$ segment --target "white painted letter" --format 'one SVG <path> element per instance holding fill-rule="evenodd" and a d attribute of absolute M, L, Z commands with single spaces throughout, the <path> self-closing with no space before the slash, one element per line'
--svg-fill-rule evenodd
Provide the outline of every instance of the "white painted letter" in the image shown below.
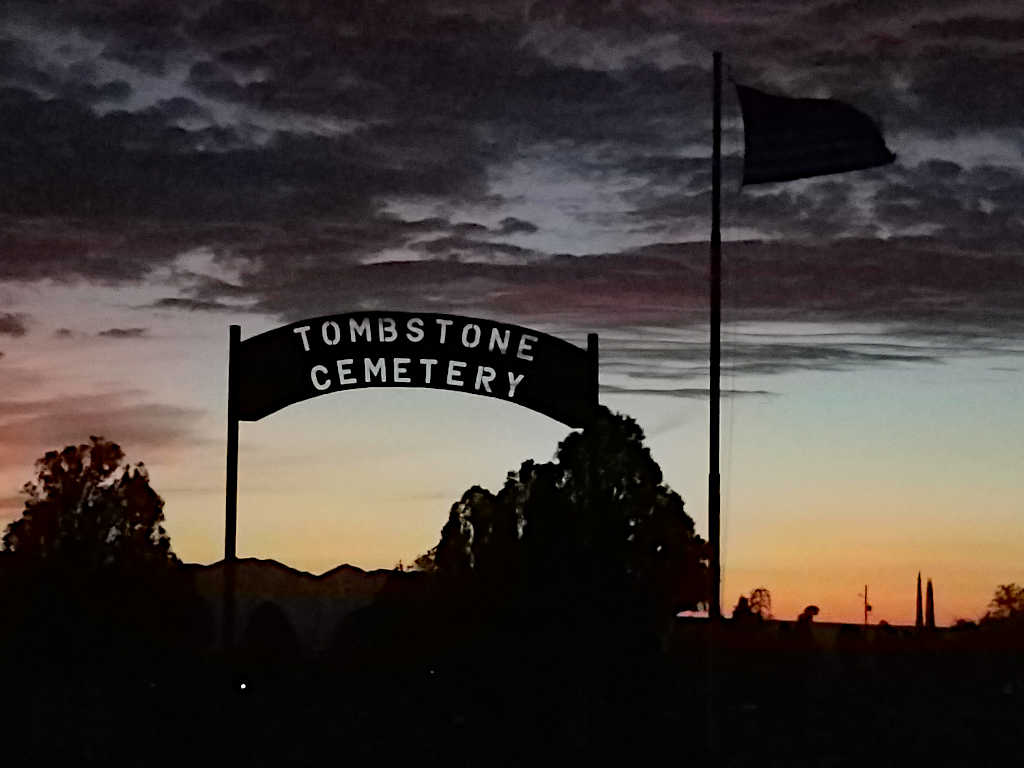
<path fill-rule="evenodd" d="M 491 393 L 490 383 L 496 376 L 496 371 L 492 368 L 488 366 L 478 366 L 474 388 L 479 391 L 482 387 L 489 393 Z"/>
<path fill-rule="evenodd" d="M 509 386 L 509 392 L 508 397 L 512 399 L 518 386 L 524 379 L 524 374 L 515 374 L 511 372 L 508 372 Z"/>
<path fill-rule="evenodd" d="M 396 328 L 396 324 L 393 318 L 384 317 L 378 319 L 378 339 L 382 342 L 391 342 L 397 339 L 398 334 Z M 386 332 L 389 336 L 385 336 Z"/>
<path fill-rule="evenodd" d="M 301 338 L 304 350 L 304 351 L 309 352 L 310 348 L 308 341 L 307 334 L 311 327 L 307 325 L 306 326 L 298 327 L 293 329 L 293 333 L 301 334 Z"/>
<path fill-rule="evenodd" d="M 493 352 L 496 346 L 502 354 L 507 353 L 510 341 L 510 330 L 506 329 L 503 331 L 504 335 L 503 339 L 498 328 L 492 328 L 489 343 L 488 351 Z"/>
<path fill-rule="evenodd" d="M 355 343 L 357 335 L 366 335 L 366 341 L 372 341 L 372 334 L 369 319 L 365 318 L 357 324 L 355 319 L 349 318 L 350 338 L 351 342 Z"/>
<path fill-rule="evenodd" d="M 325 321 L 322 326 L 322 337 L 326 345 L 332 346 L 339 343 L 341 336 L 341 330 L 337 323 L 333 321 Z"/>
<path fill-rule="evenodd" d="M 433 359 L 424 359 L 422 358 L 418 361 L 425 367 L 425 383 L 430 385 L 431 379 L 431 374 L 432 368 L 439 360 Z"/>
<path fill-rule="evenodd" d="M 408 341 L 416 343 L 422 341 L 424 336 L 423 327 L 423 322 L 421 318 L 410 318 L 407 322 L 407 334 L 406 334 Z"/>
<path fill-rule="evenodd" d="M 364 358 L 364 383 L 370 383 L 372 376 L 377 375 L 380 379 L 381 383 L 386 383 L 386 359 L 382 357 L 375 360 L 368 358 Z"/>
<path fill-rule="evenodd" d="M 477 346 L 481 339 L 481 329 L 478 325 L 470 323 L 464 326 L 462 332 L 462 343 L 464 347 L 473 348 Z M 475 332 L 475 336 L 471 334 L 471 330 Z M 472 342 L 469 337 L 472 335 Z"/>
<path fill-rule="evenodd" d="M 311 379 L 314 387 L 319 391 L 324 391 L 330 388 L 331 382 L 329 378 L 327 378 L 322 382 L 318 379 L 318 374 L 326 375 L 328 373 L 328 369 L 322 365 L 315 365 L 311 370 Z"/>
<path fill-rule="evenodd" d="M 450 360 L 448 365 L 447 380 L 447 384 L 450 386 L 457 386 L 461 387 L 465 384 L 461 381 L 462 370 L 466 365 L 466 363 L 461 361 Z"/>
<path fill-rule="evenodd" d="M 342 385 L 354 384 L 358 381 L 352 377 L 350 367 L 354 360 L 350 358 L 348 359 L 341 359 L 337 360 L 337 366 L 339 377 L 339 383 Z"/>
<path fill-rule="evenodd" d="M 444 344 L 445 342 L 446 331 L 448 326 L 452 325 L 453 321 L 445 319 L 437 318 L 436 321 L 440 327 L 440 339 L 439 343 Z"/>
<path fill-rule="evenodd" d="M 517 356 L 521 359 L 529 361 L 533 361 L 533 355 L 528 354 L 532 348 L 532 343 L 537 341 L 538 337 L 528 334 L 523 334 L 520 340 L 518 348 Z"/>
<path fill-rule="evenodd" d="M 406 365 L 412 361 L 407 358 L 393 358 L 393 376 L 392 381 L 395 383 L 411 383 L 411 379 L 408 376 Z"/>

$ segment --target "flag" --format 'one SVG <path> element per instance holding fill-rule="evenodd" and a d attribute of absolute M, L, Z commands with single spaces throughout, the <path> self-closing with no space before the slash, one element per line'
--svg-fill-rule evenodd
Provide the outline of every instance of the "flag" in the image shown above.
<path fill-rule="evenodd" d="M 744 126 L 744 185 L 789 180 L 869 168 L 891 163 L 895 157 L 886 146 L 879 128 L 867 115 L 846 103 L 831 99 L 790 98 L 771 95 L 749 87 L 737 85 Z"/>

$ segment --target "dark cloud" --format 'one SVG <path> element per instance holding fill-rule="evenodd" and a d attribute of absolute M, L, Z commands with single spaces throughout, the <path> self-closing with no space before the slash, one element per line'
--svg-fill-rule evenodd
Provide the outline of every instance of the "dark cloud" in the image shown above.
<path fill-rule="evenodd" d="M 71 283 L 81 280 L 110 284 L 141 280 L 155 268 L 164 264 L 195 243 L 195 238 L 205 236 L 202 228 L 184 228 L 154 221 L 93 220 L 68 217 L 17 217 L 0 215 L 0 245 L 5 256 L 0 262 L 0 280 L 51 280 L 61 283 Z"/>
<path fill-rule="evenodd" d="M 31 473 L 31 460 L 47 451 L 86 441 L 89 435 L 102 435 L 120 444 L 130 456 L 138 456 L 144 451 L 152 462 L 154 454 L 176 450 L 194 442 L 202 411 L 173 405 L 140 401 L 137 393 L 120 392 L 114 393 L 64 396 L 40 400 L 0 401 L 0 425 L 5 437 L 0 449 L 0 468 L 24 465 L 25 473 Z"/>
<path fill-rule="evenodd" d="M 539 228 L 533 223 L 514 217 L 506 217 L 500 222 L 498 232 L 503 235 L 516 234 L 532 234 L 537 232 Z"/>
<path fill-rule="evenodd" d="M 89 105 L 123 102 L 134 93 L 129 83 L 122 79 L 104 79 L 93 62 L 81 61 L 65 64 L 58 64 L 44 61 L 32 44 L 26 41 L 11 37 L 0 39 L 0 84 L 17 87 L 25 87 L 54 96 Z"/>
<path fill-rule="evenodd" d="M 451 229 L 456 235 L 470 237 L 484 235 L 488 234 L 489 230 L 486 226 L 473 222 L 461 222 L 452 225 Z"/>
<path fill-rule="evenodd" d="M 689 399 L 706 399 L 710 395 L 708 388 L 668 388 L 664 389 L 623 387 L 612 385 L 601 385 L 602 394 L 622 394 L 648 396 L 658 396 Z M 752 396 L 774 397 L 776 393 L 763 390 L 748 390 L 722 389 L 721 396 L 725 398 Z"/>
<path fill-rule="evenodd" d="M 150 306 L 156 309 L 175 309 L 191 311 L 211 311 L 215 312 L 232 311 L 238 312 L 238 308 L 221 302 L 182 298 L 174 298 L 172 297 L 159 299 Z"/>
<path fill-rule="evenodd" d="M 914 32 L 928 37 L 954 41 L 976 38 L 1003 43 L 1019 43 L 1024 36 L 1024 18 L 1006 18 L 971 15 L 962 17 L 948 18 L 919 22 L 912 26 Z"/>
<path fill-rule="evenodd" d="M 61 96 L 70 100 L 90 104 L 101 102 L 125 102 L 132 94 L 132 89 L 129 83 L 123 80 L 115 80 L 96 85 L 85 83 L 70 84 L 60 89 Z"/>
<path fill-rule="evenodd" d="M 284 9 L 275 8 L 273 3 L 255 2 L 251 0 L 226 0 L 219 3 L 212 3 L 205 12 L 188 25 L 188 31 L 197 37 L 221 42 L 227 37 L 238 35 L 247 35 L 272 33 L 294 21 L 294 16 L 289 15 Z"/>
<path fill-rule="evenodd" d="M 206 120 L 212 120 L 210 113 L 191 99 L 179 96 L 159 101 L 153 109 L 166 121 L 171 122 L 187 119 Z"/>
<path fill-rule="evenodd" d="M 414 311 L 455 311 L 473 315 L 517 320 L 565 334 L 597 330 L 612 336 L 602 342 L 602 367 L 638 379 L 706 375 L 706 341 L 684 347 L 676 338 L 620 344 L 613 339 L 617 329 L 664 328 L 698 329 L 707 322 L 707 246 L 702 243 L 665 243 L 620 252 L 579 257 L 554 255 L 449 235 L 422 241 L 420 260 L 366 263 L 337 257 L 329 247 L 301 258 L 273 250 L 261 251 L 236 285 L 200 278 L 190 289 L 199 302 L 248 301 L 251 308 L 289 321 L 339 310 L 388 307 Z M 808 340 L 736 341 L 727 343 L 726 371 L 738 375 L 765 375 L 797 370 L 846 370 L 865 366 L 935 363 L 966 352 L 1015 353 L 1005 339 L 1024 332 L 1024 254 L 998 254 L 958 247 L 934 238 L 851 239 L 826 242 L 733 242 L 724 244 L 724 312 L 726 323 L 769 322 L 872 323 L 878 338 L 862 340 L 815 338 Z M 925 346 L 899 343 L 900 339 L 922 339 Z"/>
<path fill-rule="evenodd" d="M 0 336 L 5 335 L 15 337 L 19 337 L 23 336 L 27 333 L 26 318 L 25 314 L 7 313 L 0 313 Z"/>
<path fill-rule="evenodd" d="M 158 109 L 140 113 L 114 112 L 98 117 L 73 102 L 58 100 L 43 101 L 24 91 L 8 90 L 0 94 L 0 103 L 9 117 L 3 127 L 5 141 L 0 150 L 8 174 L 0 200 L 0 212 L 16 215 L 48 215 L 102 217 L 158 216 L 164 219 L 234 219 L 280 216 L 300 210 L 306 215 L 372 210 L 366 191 L 423 192 L 459 183 L 458 167 L 453 165 L 443 180 L 424 166 L 404 183 L 400 175 L 385 168 L 375 169 L 370 158 L 357 164 L 331 142 L 313 137 L 278 135 L 266 149 L 242 148 L 240 138 L 230 130 L 213 128 L 193 132 L 168 124 Z"/>
<path fill-rule="evenodd" d="M 473 239 L 456 235 L 451 235 L 434 239 L 417 241 L 411 247 L 415 250 L 424 252 L 442 258 L 455 259 L 493 261 L 509 258 L 519 262 L 525 262 L 530 258 L 538 255 L 535 251 L 510 244 L 484 240 Z"/>
<path fill-rule="evenodd" d="M 105 215 L 277 220 L 284 216 L 366 218 L 388 196 L 485 196 L 489 169 L 531 147 L 550 146 L 573 165 L 592 164 L 594 174 L 635 174 L 647 181 L 634 197 L 645 227 L 706 217 L 707 165 L 674 154 L 684 140 L 706 142 L 707 62 L 669 65 L 642 47 L 602 69 L 599 54 L 650 42 L 652 31 L 712 43 L 706 32 L 743 46 L 730 65 L 784 90 L 814 89 L 867 100 L 865 108 L 884 107 L 899 126 L 933 133 L 974 120 L 1013 126 L 1004 99 L 982 83 L 1014 82 L 1014 56 L 983 57 L 961 41 L 997 31 L 1001 21 L 983 5 L 952 2 L 940 19 L 923 6 L 866 14 L 855 2 L 791 4 L 695 3 L 673 11 L 653 4 L 552 2 L 513 11 L 491 4 L 366 3 L 343 8 L 331 4 L 209 3 L 196 10 L 168 2 L 155 11 L 78 1 L 47 12 L 31 5 L 18 5 L 24 15 L 77 28 L 108 43 L 145 46 L 155 31 L 191 65 L 189 84 L 207 97 L 272 115 L 280 127 L 257 140 L 238 124 L 183 128 L 182 120 L 210 120 L 208 109 L 181 95 L 140 112 L 96 114 L 75 107 L 90 103 L 90 97 L 54 91 L 59 98 L 41 103 L 8 95 L 10 111 L 26 115 L 9 128 L 16 149 L 6 209 L 15 214 Z M 779 236 L 873 234 L 870 224 L 848 224 L 841 215 L 850 185 L 842 179 L 831 190 L 738 198 L 733 223 Z M 956 34 L 954 56 L 941 55 L 943 73 L 904 58 L 899 73 L 913 97 L 904 103 L 892 87 L 893 57 L 878 56 L 878 18 L 921 53 Z M 42 67 L 31 45 L 11 38 L 4 60 L 11 71 Z M 355 130 L 303 136 L 299 118 L 355 122 Z M 846 17 L 856 17 L 840 47 L 821 33 Z M 76 75 L 83 87 L 107 88 L 84 63 Z M 557 42 L 581 37 L 567 58 Z M 55 136 L 46 125 L 78 126 Z M 965 9 L 962 29 L 954 25 L 956 8 Z M 952 89 L 950 79 L 978 78 Z M 956 54 L 980 59 L 972 67 Z M 31 169 L 17 158 L 34 157 Z"/>
<path fill-rule="evenodd" d="M 144 328 L 135 327 L 133 328 L 112 328 L 98 332 L 98 336 L 102 337 L 123 339 L 138 338 L 145 337 L 148 333 L 148 329 Z"/>
<path fill-rule="evenodd" d="M 793 335 L 750 335 L 738 333 L 727 323 L 722 352 L 722 374 L 728 377 L 768 376 L 797 371 L 844 371 L 866 367 L 929 363 L 936 364 L 964 352 L 962 348 L 933 339 L 929 343 L 895 344 L 887 341 L 885 330 L 856 337 L 849 333 L 838 338 L 818 334 L 794 343 Z M 644 329 L 635 329 L 624 335 L 614 335 L 601 341 L 602 373 L 615 376 L 622 391 L 675 389 L 680 381 L 705 380 L 709 374 L 707 341 L 705 336 L 697 341 L 680 331 L 665 328 L 660 335 L 652 335 Z M 990 339 L 987 351 L 995 351 Z"/>
<path fill-rule="evenodd" d="M 574 328 L 693 327 L 705 321 L 707 253 L 704 239 L 710 209 L 708 48 L 721 47 L 735 79 L 792 95 L 830 95 L 852 101 L 882 121 L 887 133 L 902 140 L 996 136 L 1019 143 L 1019 119 L 1009 84 L 1024 80 L 1024 54 L 1013 38 L 1023 14 L 996 2 L 812 0 L 806 3 L 703 0 L 684 4 L 600 2 L 289 2 L 115 3 L 75 0 L 58 4 L 13 3 L 19 23 L 0 38 L 0 161 L 6 176 L 0 188 L 0 279 L 123 282 L 173 275 L 153 309 L 220 311 L 239 306 L 287 319 L 360 306 L 459 311 Z M 1024 173 L 958 156 L 739 192 L 742 157 L 730 148 L 725 156 L 724 224 L 750 240 L 725 243 L 726 311 L 728 320 L 868 321 L 917 339 L 929 329 L 941 338 L 1017 332 L 1023 318 Z M 898 363 L 903 352 L 844 348 L 849 354 L 774 346 L 733 362 L 744 373 Z M 495 192 L 497 178 L 523 173 L 523 201 L 542 200 L 530 171 L 578 190 L 559 207 L 568 225 L 518 219 Z M 200 246 L 238 269 L 237 281 L 188 273 L 174 265 L 178 255 Z M 98 47 L 54 55 L 31 30 L 75 30 Z M 555 227 L 580 227 L 580 257 L 542 245 Z M 735 100 L 726 90 L 726 144 L 737 149 L 742 139 Z M 628 244 L 587 248 L 593 228 L 615 231 Z M 126 80 L 110 75 L 112 61 L 135 70 Z M 529 249 L 504 241 L 529 234 Z"/>

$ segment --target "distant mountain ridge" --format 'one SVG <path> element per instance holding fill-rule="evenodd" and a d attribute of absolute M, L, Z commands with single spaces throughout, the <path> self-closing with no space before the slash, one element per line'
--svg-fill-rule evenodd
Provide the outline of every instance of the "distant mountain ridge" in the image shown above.
<path fill-rule="evenodd" d="M 279 609 L 291 626 L 304 649 L 314 653 L 328 650 L 339 628 L 351 614 L 374 603 L 386 588 L 389 593 L 415 591 L 424 574 L 383 569 L 367 571 L 349 564 L 341 564 L 319 575 L 296 569 L 274 560 L 250 557 L 235 560 L 236 637 L 243 642 L 256 610 Z M 206 565 L 185 563 L 183 569 L 208 607 L 213 621 L 214 644 L 220 646 L 221 619 L 224 594 L 225 560 Z"/>

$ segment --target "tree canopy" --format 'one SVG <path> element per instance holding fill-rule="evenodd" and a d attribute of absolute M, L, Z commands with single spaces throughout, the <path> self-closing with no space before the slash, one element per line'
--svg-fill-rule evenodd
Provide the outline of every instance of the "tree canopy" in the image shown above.
<path fill-rule="evenodd" d="M 741 595 L 738 599 L 737 603 L 733 610 L 732 617 L 741 620 L 750 619 L 767 620 L 772 618 L 771 607 L 771 598 L 770 591 L 764 587 L 760 587 L 751 591 L 750 596 Z"/>
<path fill-rule="evenodd" d="M 982 621 L 1019 621 L 1024 620 L 1024 588 L 1014 583 L 998 585 Z"/>
<path fill-rule="evenodd" d="M 150 486 L 148 472 L 143 464 L 123 465 L 124 451 L 115 443 L 93 436 L 89 444 L 71 445 L 60 451 L 50 451 L 36 462 L 36 479 L 24 485 L 22 491 L 27 497 L 22 516 L 8 525 L 3 540 L 3 547 L 14 561 L 93 571 L 109 568 L 172 563 L 176 561 L 167 533 L 162 526 L 164 501 Z"/>
<path fill-rule="evenodd" d="M 559 445 L 552 463 L 524 462 L 518 470 L 510 472 L 502 489 L 496 494 L 478 486 L 470 487 L 452 507 L 437 547 L 416 563 L 422 568 L 436 570 L 442 581 L 472 590 L 493 607 L 505 611 L 516 602 L 534 612 L 547 610 L 552 613 L 637 610 L 665 618 L 707 600 L 706 543 L 696 534 L 681 497 L 664 484 L 661 470 L 644 444 L 643 432 L 633 419 L 602 409 L 597 420 L 581 432 L 570 433 Z"/>
<path fill-rule="evenodd" d="M 91 675 L 102 682 L 150 673 L 181 650 L 206 642 L 208 629 L 205 608 L 171 548 L 170 538 L 164 528 L 164 502 L 152 487 L 144 464 L 127 464 L 121 447 L 98 436 L 86 443 L 48 452 L 36 462 L 35 478 L 24 485 L 25 504 L 21 517 L 9 524 L 3 537 L 2 561 L 7 589 L 0 596 L 0 611 L 12 629 L 1 641 L 37 665 L 30 674 L 60 675 L 64 669 Z"/>

